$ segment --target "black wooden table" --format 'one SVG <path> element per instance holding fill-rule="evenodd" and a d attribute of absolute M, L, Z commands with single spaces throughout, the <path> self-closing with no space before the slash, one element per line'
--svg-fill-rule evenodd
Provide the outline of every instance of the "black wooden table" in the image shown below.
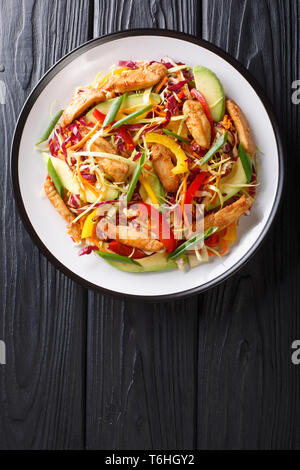
<path fill-rule="evenodd" d="M 6 89 L 5 104 L 0 104 L 0 140 L 1 144 L 0 195 L 1 224 L 0 239 L 0 309 L 0 339 L 6 342 L 7 365 L 0 365 L 0 449 L 10 449 L 300 449 L 300 366 L 291 364 L 292 342 L 300 337 L 300 285 L 298 221 L 299 215 L 299 107 L 291 102 L 292 82 L 300 78 L 300 0 L 0 0 L 0 85 Z M 148 304 L 119 300 L 84 289 L 60 273 L 40 254 L 23 227 L 13 201 L 9 164 L 9 152 L 16 119 L 27 96 L 44 72 L 62 56 L 87 40 L 107 33 L 139 27 L 158 27 L 187 32 L 206 39 L 226 50 L 246 66 L 259 81 L 272 103 L 286 138 L 288 149 L 286 194 L 279 216 L 264 244 L 250 262 L 231 279 L 204 294 L 185 300 L 160 304 Z"/>

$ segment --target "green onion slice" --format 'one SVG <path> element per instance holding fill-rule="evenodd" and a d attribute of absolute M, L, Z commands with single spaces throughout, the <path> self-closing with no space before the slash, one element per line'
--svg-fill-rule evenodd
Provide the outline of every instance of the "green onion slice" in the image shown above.
<path fill-rule="evenodd" d="M 118 121 L 112 125 L 112 129 L 115 129 L 125 124 L 139 116 L 145 113 L 151 109 L 152 109 L 152 104 L 151 104 L 144 107 L 125 117 Z"/>
<path fill-rule="evenodd" d="M 169 261 L 170 260 L 174 260 L 182 256 L 186 251 L 190 250 L 197 245 L 202 241 L 210 236 L 218 230 L 218 227 L 210 227 L 210 228 L 206 230 L 203 234 L 199 235 L 196 235 L 182 244 L 168 256 Z"/>
<path fill-rule="evenodd" d="M 64 111 L 65 110 L 60 110 L 54 115 L 43 134 L 42 135 L 36 145 L 39 145 L 47 140 L 50 136 L 55 126 L 62 115 Z"/>
<path fill-rule="evenodd" d="M 147 152 L 143 151 L 138 161 L 138 163 L 132 177 L 132 179 L 129 186 L 128 191 L 125 198 L 125 204 L 129 203 L 133 195 L 135 188 L 137 184 L 142 170 L 146 160 L 146 153 Z"/>
<path fill-rule="evenodd" d="M 164 133 L 175 138 L 180 141 L 184 142 L 188 144 L 191 143 L 188 140 L 177 134 L 167 129 L 162 129 Z"/>
<path fill-rule="evenodd" d="M 107 252 L 105 252 L 97 250 L 96 253 L 103 258 L 106 259 L 113 261 L 131 264 L 135 264 L 136 265 L 141 266 L 140 263 L 137 262 L 131 258 L 113 253 Z"/>
<path fill-rule="evenodd" d="M 45 162 L 48 173 L 58 193 L 63 200 L 64 197 L 64 187 L 54 167 L 50 157 L 47 153 L 43 153 L 43 158 Z"/>
<path fill-rule="evenodd" d="M 202 159 L 200 163 L 200 166 L 202 166 L 210 160 L 214 155 L 226 142 L 228 138 L 228 131 L 226 131 L 215 143 Z"/>
<path fill-rule="evenodd" d="M 111 105 L 104 121 L 102 127 L 103 128 L 112 122 L 113 122 L 116 116 L 126 97 L 126 93 L 125 93 L 114 100 Z"/>

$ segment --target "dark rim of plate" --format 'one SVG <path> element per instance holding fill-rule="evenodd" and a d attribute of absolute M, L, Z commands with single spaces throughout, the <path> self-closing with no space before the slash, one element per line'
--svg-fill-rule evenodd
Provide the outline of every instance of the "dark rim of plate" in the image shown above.
<path fill-rule="evenodd" d="M 11 176 L 15 200 L 25 227 L 34 242 L 51 263 L 58 269 L 75 281 L 87 288 L 122 298 L 139 299 L 143 301 L 158 302 L 179 299 L 197 294 L 217 285 L 225 280 L 242 268 L 250 259 L 260 246 L 269 231 L 279 207 L 282 195 L 284 183 L 284 162 L 285 150 L 280 129 L 271 106 L 269 102 L 257 81 L 252 76 L 239 62 L 221 49 L 206 41 L 184 33 L 169 30 L 151 29 L 135 29 L 122 32 L 113 33 L 91 40 L 76 48 L 61 59 L 42 77 L 29 96 L 22 109 L 15 130 L 11 150 Z M 19 148 L 24 127 L 28 116 L 35 102 L 44 89 L 54 76 L 73 60 L 87 51 L 99 45 L 131 36 L 161 36 L 173 38 L 196 44 L 218 55 L 239 71 L 252 87 L 262 102 L 267 112 L 274 130 L 278 150 L 279 162 L 279 175 L 276 196 L 270 215 L 259 237 L 251 247 L 246 256 L 218 277 L 200 286 L 177 293 L 155 296 L 149 296 L 125 294 L 101 287 L 84 279 L 67 268 L 48 250 L 37 234 L 28 217 L 21 195 L 18 172 Z M 144 272 L 143 276 L 148 275 Z"/>

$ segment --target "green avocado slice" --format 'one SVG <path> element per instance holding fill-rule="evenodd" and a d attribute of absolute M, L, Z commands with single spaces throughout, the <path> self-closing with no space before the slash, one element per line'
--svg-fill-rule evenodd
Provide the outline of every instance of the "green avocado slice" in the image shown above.
<path fill-rule="evenodd" d="M 177 264 L 172 261 L 168 261 L 167 254 L 163 253 L 157 253 L 145 258 L 137 260 L 140 266 L 133 264 L 127 264 L 119 262 L 110 261 L 106 260 L 110 265 L 118 269 L 126 272 L 137 273 L 150 272 L 159 271 L 163 271 L 177 268 Z"/>
<path fill-rule="evenodd" d="M 196 85 L 196 89 L 202 93 L 206 100 L 210 108 L 213 120 L 217 123 L 223 119 L 225 112 L 225 95 L 223 87 L 220 81 L 214 72 L 207 68 L 203 66 L 198 65 L 193 68 L 193 71 Z"/>
<path fill-rule="evenodd" d="M 51 161 L 56 172 L 64 188 L 65 188 L 72 193 L 76 194 L 80 194 L 80 188 L 78 182 L 74 180 L 73 174 L 66 162 L 58 158 L 54 157 L 48 157 Z M 119 196 L 119 190 L 109 187 L 107 187 L 104 194 L 104 200 L 116 200 Z M 97 196 L 93 192 L 86 188 L 86 194 L 87 202 L 93 203 L 97 200 Z"/>
<path fill-rule="evenodd" d="M 242 162 L 239 157 L 238 160 L 234 163 L 231 171 L 228 175 L 221 178 L 219 188 L 223 197 L 223 201 L 225 202 L 239 192 L 243 188 L 239 185 L 247 184 L 247 179 L 244 168 Z M 209 205 L 207 210 L 212 210 L 220 205 L 220 201 L 218 197 L 217 203 L 213 205 Z"/>

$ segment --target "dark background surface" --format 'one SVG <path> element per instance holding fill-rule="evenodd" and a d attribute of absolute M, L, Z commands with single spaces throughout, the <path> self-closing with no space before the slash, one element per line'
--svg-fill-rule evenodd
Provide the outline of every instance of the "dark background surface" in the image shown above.
<path fill-rule="evenodd" d="M 300 77 L 299 21 L 300 0 L 0 0 L 0 79 L 6 83 L 6 105 L 0 105 L 0 140 L 1 144 L 0 195 L 1 226 L 0 235 L 0 338 L 6 342 L 7 364 L 0 367 L 0 449 L 300 449 L 300 368 L 291 363 L 291 343 L 300 337 L 299 303 L 300 299 L 299 239 L 297 225 L 299 217 L 299 107 L 291 104 L 292 82 Z M 277 220 L 265 242 L 253 259 L 231 279 L 204 294 L 185 300 L 156 305 L 120 300 L 84 289 L 60 273 L 40 254 L 22 225 L 13 200 L 9 166 L 9 152 L 16 119 L 26 98 L 41 76 L 62 56 L 87 40 L 107 33 L 139 27 L 167 28 L 186 32 L 211 41 L 238 59 L 258 80 L 271 101 L 287 142 L 287 181 L 285 198 Z"/>

